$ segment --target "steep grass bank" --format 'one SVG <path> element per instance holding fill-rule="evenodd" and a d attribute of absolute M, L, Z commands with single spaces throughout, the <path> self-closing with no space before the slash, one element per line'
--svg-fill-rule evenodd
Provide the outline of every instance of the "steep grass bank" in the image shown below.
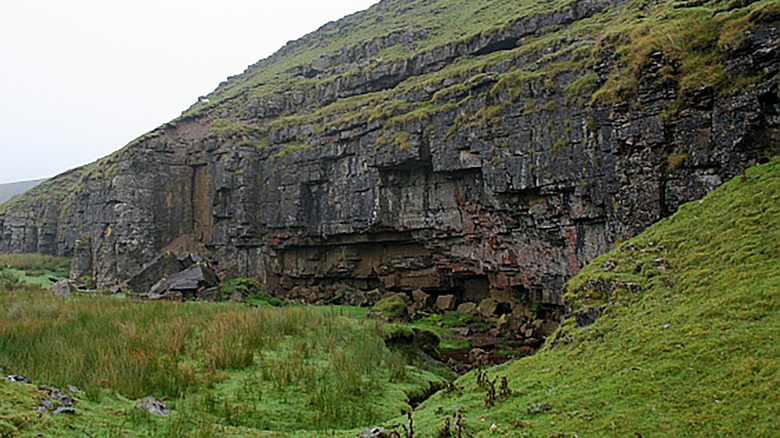
<path fill-rule="evenodd" d="M 655 225 L 637 237 L 595 260 L 567 285 L 568 300 L 574 303 L 574 312 L 603 307 L 602 315 L 591 325 L 579 327 L 572 316 L 558 332 L 555 340 L 538 355 L 488 370 L 487 380 L 495 379 L 496 397 L 487 404 L 489 384 L 478 385 L 478 373 L 471 373 L 455 382 L 456 390 L 436 394 L 414 414 L 419 437 L 457 436 L 457 426 L 450 427 L 452 434 L 443 433 L 445 421 L 455 424 L 455 415 L 461 415 L 462 436 L 574 437 L 579 436 L 775 436 L 780 427 L 780 229 L 780 158 L 747 171 L 700 201 L 684 205 L 677 214 Z M 500 376 L 507 377 L 508 391 L 500 391 Z"/>

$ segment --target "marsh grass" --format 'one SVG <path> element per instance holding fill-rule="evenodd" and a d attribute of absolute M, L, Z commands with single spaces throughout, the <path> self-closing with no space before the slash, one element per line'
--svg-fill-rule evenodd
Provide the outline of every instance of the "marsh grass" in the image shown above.
<path fill-rule="evenodd" d="M 61 387 L 72 384 L 84 390 L 86 400 L 97 403 L 118 398 L 137 399 L 150 395 L 166 399 L 182 416 L 211 424 L 275 430 L 315 430 L 348 428 L 389 419 L 407 409 L 407 394 L 424 391 L 440 378 L 408 365 L 406 357 L 388 350 L 375 321 L 363 319 L 364 313 L 336 308 L 252 307 L 236 304 L 212 304 L 155 302 L 139 303 L 112 296 L 77 296 L 61 299 L 34 288 L 26 290 L 0 290 L 0 362 L 5 373 L 17 373 L 39 382 Z M 183 420 L 179 417 L 159 427 L 174 428 Z M 154 421 L 137 427 L 158 427 Z"/>
<path fill-rule="evenodd" d="M 64 279 L 68 278 L 70 263 L 70 259 L 62 257 L 38 254 L 0 254 L 0 289 L 20 288 L 25 287 L 30 288 L 35 286 L 50 287 L 53 283 L 52 279 Z"/>

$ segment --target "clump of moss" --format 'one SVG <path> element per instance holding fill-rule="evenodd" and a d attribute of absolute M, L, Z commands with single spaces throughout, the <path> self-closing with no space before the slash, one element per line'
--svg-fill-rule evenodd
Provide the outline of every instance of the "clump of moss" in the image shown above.
<path fill-rule="evenodd" d="M 382 299 L 373 306 L 372 311 L 378 312 L 385 318 L 389 320 L 403 320 L 407 315 L 406 305 L 400 297 L 393 295 Z"/>
<path fill-rule="evenodd" d="M 301 144 L 286 144 L 280 152 L 276 153 L 274 156 L 278 158 L 282 158 L 291 153 L 311 148 L 311 145 Z"/>
<path fill-rule="evenodd" d="M 246 125 L 226 119 L 217 119 L 212 122 L 210 130 L 210 135 L 220 138 L 229 138 L 235 136 L 244 136 L 250 133 L 250 128 Z"/>
<path fill-rule="evenodd" d="M 244 300 L 251 304 L 271 306 L 277 307 L 283 305 L 284 301 L 280 298 L 273 295 L 262 287 L 258 281 L 252 278 L 241 277 L 225 280 L 220 286 L 221 291 L 224 298 L 229 298 L 236 294 L 241 294 Z"/>
<path fill-rule="evenodd" d="M 399 131 L 394 133 L 389 137 L 381 136 L 377 138 L 376 143 L 376 148 L 381 148 L 385 146 L 390 146 L 404 150 L 409 149 L 413 147 L 409 141 L 411 137 L 411 133 L 407 131 Z"/>

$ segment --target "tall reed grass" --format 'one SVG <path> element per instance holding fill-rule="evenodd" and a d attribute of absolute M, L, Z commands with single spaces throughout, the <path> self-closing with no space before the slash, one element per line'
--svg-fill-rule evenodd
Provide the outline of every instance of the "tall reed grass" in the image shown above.
<path fill-rule="evenodd" d="M 91 400 L 99 400 L 108 389 L 134 400 L 149 395 L 168 398 L 195 417 L 206 415 L 221 424 L 277 430 L 325 429 L 363 426 L 400 414 L 406 398 L 399 386 L 427 386 L 434 376 L 422 377 L 421 371 L 407 372 L 407 358 L 387 349 L 375 322 L 322 308 L 253 308 L 236 304 L 211 304 L 156 302 L 138 303 L 112 296 L 75 296 L 62 299 L 40 290 L 0 290 L 0 363 L 6 372 L 21 374 L 36 382 L 59 386 L 74 385 L 84 389 Z M 378 406 L 378 401 L 393 391 L 395 402 Z M 285 418 L 279 418 L 279 409 L 286 409 Z"/>
<path fill-rule="evenodd" d="M 0 254 L 0 268 L 8 268 L 26 271 L 59 271 L 69 269 L 70 263 L 70 259 L 66 258 L 40 254 Z"/>

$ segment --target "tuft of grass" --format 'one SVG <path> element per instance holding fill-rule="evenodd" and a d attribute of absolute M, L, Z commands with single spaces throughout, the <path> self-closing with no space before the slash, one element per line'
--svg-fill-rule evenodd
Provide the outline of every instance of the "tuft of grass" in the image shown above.
<path fill-rule="evenodd" d="M 311 148 L 311 146 L 306 144 L 288 144 L 283 147 L 281 151 L 275 154 L 274 153 L 274 157 L 279 158 L 283 158 L 289 154 L 304 150 Z"/>
<path fill-rule="evenodd" d="M 688 153 L 679 153 L 677 154 L 672 154 L 667 157 L 668 165 L 668 171 L 672 172 L 688 164 L 689 157 Z"/>
<path fill-rule="evenodd" d="M 235 136 L 243 137 L 248 135 L 251 131 L 250 127 L 242 123 L 233 121 L 226 119 L 217 119 L 212 122 L 209 134 L 219 138 L 229 138 Z"/>

